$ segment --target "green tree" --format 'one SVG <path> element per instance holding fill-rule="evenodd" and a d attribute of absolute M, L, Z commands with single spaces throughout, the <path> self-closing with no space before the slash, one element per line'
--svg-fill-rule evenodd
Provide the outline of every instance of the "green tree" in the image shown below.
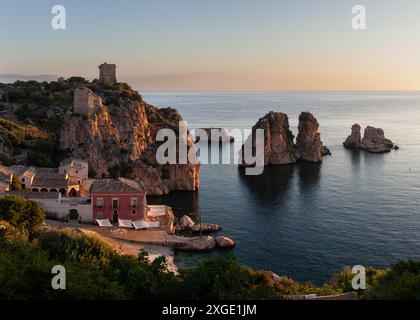
<path fill-rule="evenodd" d="M 39 203 L 32 201 L 20 196 L 7 196 L 0 199 L 0 220 L 3 220 L 9 223 L 13 226 L 21 230 L 25 230 L 32 233 L 34 229 L 42 223 L 45 219 L 45 213 L 42 207 Z"/>
<path fill-rule="evenodd" d="M 388 269 L 384 271 L 380 271 L 377 273 L 364 294 L 363 294 L 362 298 L 367 299 L 392 300 L 420 300 L 420 261 L 415 261 L 410 260 L 406 261 L 399 261 Z"/>

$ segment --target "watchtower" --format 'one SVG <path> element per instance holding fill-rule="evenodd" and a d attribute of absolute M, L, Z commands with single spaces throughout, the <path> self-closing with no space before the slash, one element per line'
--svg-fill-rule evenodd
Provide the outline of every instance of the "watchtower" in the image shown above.
<path fill-rule="evenodd" d="M 108 85 L 112 85 L 116 83 L 117 82 L 116 77 L 116 65 L 114 64 L 108 64 L 105 62 L 99 66 L 100 73 L 99 78 L 99 83 Z"/>

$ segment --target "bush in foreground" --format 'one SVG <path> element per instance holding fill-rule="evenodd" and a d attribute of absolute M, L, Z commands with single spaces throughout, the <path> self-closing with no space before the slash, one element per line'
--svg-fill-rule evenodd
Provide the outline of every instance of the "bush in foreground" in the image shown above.
<path fill-rule="evenodd" d="M 45 220 L 45 213 L 42 207 L 39 203 L 26 199 L 20 196 L 6 196 L 1 198 L 0 199 L 0 220 L 3 220 L 9 223 L 16 228 L 20 230 L 24 230 L 30 233 Z"/>

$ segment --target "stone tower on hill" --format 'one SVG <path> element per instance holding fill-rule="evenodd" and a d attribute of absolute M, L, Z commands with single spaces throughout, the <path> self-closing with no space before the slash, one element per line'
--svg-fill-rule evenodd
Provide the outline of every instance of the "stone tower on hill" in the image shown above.
<path fill-rule="evenodd" d="M 99 79 L 99 83 L 108 85 L 112 85 L 116 83 L 117 82 L 116 77 L 116 65 L 114 64 L 108 64 L 105 62 L 99 66 L 100 74 Z"/>

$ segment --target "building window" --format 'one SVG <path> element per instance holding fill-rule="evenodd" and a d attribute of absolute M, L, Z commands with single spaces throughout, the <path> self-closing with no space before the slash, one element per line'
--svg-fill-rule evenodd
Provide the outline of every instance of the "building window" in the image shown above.
<path fill-rule="evenodd" d="M 20 179 L 23 181 L 21 182 L 25 182 L 25 179 L 24 178 Z"/>
<path fill-rule="evenodd" d="M 137 210 L 131 210 L 131 213 L 132 215 L 136 215 L 137 214 Z"/>
<path fill-rule="evenodd" d="M 119 199 L 112 199 L 112 208 L 114 209 L 118 209 L 119 207 Z"/>
<path fill-rule="evenodd" d="M 136 198 L 132 198 L 131 201 L 131 209 L 137 209 L 137 200 Z"/>
<path fill-rule="evenodd" d="M 104 202 L 102 198 L 98 198 L 97 201 L 97 205 L 96 203 L 97 208 L 103 208 Z"/>
<path fill-rule="evenodd" d="M 103 213 L 102 212 L 98 212 L 97 215 L 97 219 L 103 219 Z"/>

